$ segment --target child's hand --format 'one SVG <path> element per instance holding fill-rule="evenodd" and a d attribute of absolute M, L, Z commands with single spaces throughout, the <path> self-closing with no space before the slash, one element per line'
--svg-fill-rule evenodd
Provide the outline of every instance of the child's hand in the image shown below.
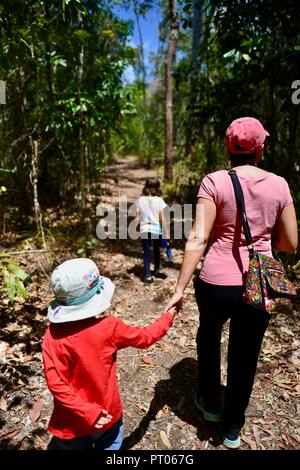
<path fill-rule="evenodd" d="M 178 315 L 179 310 L 177 306 L 175 306 L 171 307 L 168 311 L 174 318 L 177 313 Z"/>
<path fill-rule="evenodd" d="M 108 424 L 112 419 L 112 416 L 108 414 L 109 413 L 105 410 L 102 410 L 101 415 L 101 416 L 97 421 L 95 425 L 95 426 L 97 429 L 101 429 L 104 425 Z"/>

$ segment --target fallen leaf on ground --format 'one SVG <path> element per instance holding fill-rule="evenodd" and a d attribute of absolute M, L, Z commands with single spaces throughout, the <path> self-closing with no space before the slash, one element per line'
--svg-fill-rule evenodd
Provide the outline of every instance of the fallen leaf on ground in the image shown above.
<path fill-rule="evenodd" d="M 30 362 L 33 360 L 33 356 L 31 355 L 26 355 L 23 359 L 22 361 L 23 363 Z"/>
<path fill-rule="evenodd" d="M 171 449 L 171 445 L 169 440 L 165 432 L 166 431 L 160 431 L 160 436 L 163 443 L 168 449 Z"/>
<path fill-rule="evenodd" d="M 145 405 L 137 403 L 137 404 L 134 405 L 139 409 L 139 410 L 144 411 L 144 412 L 148 410 L 148 409 Z"/>
<path fill-rule="evenodd" d="M 47 450 L 48 445 L 46 444 L 48 443 L 44 442 L 40 436 L 36 436 L 36 441 L 41 445 L 39 446 L 43 449 L 41 450 Z"/>
<path fill-rule="evenodd" d="M 286 450 L 286 446 L 283 444 L 278 444 L 277 447 L 279 449 Z"/>
<path fill-rule="evenodd" d="M 242 436 L 241 438 L 244 442 L 250 446 L 251 450 L 256 450 L 257 448 L 256 443 L 252 440 L 249 438 L 245 436 Z"/>
<path fill-rule="evenodd" d="M 285 333 L 291 336 L 294 336 L 294 334 L 289 328 L 285 327 L 282 327 L 280 328 L 281 332 Z"/>
<path fill-rule="evenodd" d="M 7 348 L 9 347 L 9 343 L 2 341 L 0 341 L 0 357 L 5 356 Z"/>
<path fill-rule="evenodd" d="M 163 351 L 167 353 L 173 350 L 173 346 L 170 344 L 168 343 L 163 346 Z"/>
<path fill-rule="evenodd" d="M 258 429 L 257 426 L 253 426 L 253 434 L 255 439 L 256 445 L 257 443 L 257 448 L 259 448 L 260 444 L 260 434 Z"/>
<path fill-rule="evenodd" d="M 282 438 L 286 445 L 288 446 L 289 445 L 289 441 L 285 435 L 286 434 L 282 434 Z"/>
<path fill-rule="evenodd" d="M 32 421 L 34 423 L 37 421 L 41 413 L 43 406 L 43 400 L 39 397 L 38 397 L 34 404 L 29 413 Z"/>
<path fill-rule="evenodd" d="M 7 411 L 7 403 L 4 397 L 2 396 L 1 395 L 0 402 L 0 409 L 3 411 Z"/>
<path fill-rule="evenodd" d="M 3 439 L 11 439 L 16 436 L 19 432 L 19 429 L 12 429 L 14 430 L 6 431 L 5 431 L 0 434 L 0 438 Z"/>
<path fill-rule="evenodd" d="M 143 356 L 142 359 L 143 362 L 147 364 L 152 365 L 153 363 L 153 361 L 151 357 L 149 356 Z"/>
<path fill-rule="evenodd" d="M 161 410 L 164 415 L 166 415 L 170 414 L 170 409 L 166 403 L 162 408 Z"/>

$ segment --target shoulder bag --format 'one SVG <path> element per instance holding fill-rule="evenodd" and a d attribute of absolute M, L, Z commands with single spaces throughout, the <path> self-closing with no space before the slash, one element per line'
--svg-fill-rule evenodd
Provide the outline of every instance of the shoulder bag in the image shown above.
<path fill-rule="evenodd" d="M 249 253 L 249 268 L 246 277 L 244 288 L 243 298 L 244 302 L 271 314 L 278 313 L 287 313 L 291 312 L 292 308 L 291 296 L 296 295 L 296 291 L 294 286 L 287 276 L 283 266 L 279 261 L 255 250 L 246 213 L 243 191 L 238 178 L 236 171 L 232 169 L 228 172 L 231 178 L 235 194 L 238 209 L 241 213 L 243 230 L 244 232 Z"/>

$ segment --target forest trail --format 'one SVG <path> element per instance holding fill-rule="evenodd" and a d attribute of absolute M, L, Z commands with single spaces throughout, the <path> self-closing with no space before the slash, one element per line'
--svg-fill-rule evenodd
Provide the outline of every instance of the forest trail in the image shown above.
<path fill-rule="evenodd" d="M 206 423 L 193 404 L 193 395 L 197 377 L 196 346 L 195 342 L 198 324 L 198 314 L 191 283 L 187 289 L 182 318 L 175 319 L 174 325 L 162 340 L 145 351 L 130 348 L 120 351 L 118 358 L 118 376 L 124 408 L 125 436 L 124 448 L 146 450 L 187 449 L 225 450 L 220 443 L 219 429 Z M 47 276 L 60 261 L 76 256 L 76 247 L 66 239 L 63 246 L 70 251 L 50 256 L 45 254 L 37 255 L 32 254 L 17 260 L 31 274 L 32 282 L 29 287 L 29 298 L 16 303 L 13 309 L 8 308 L 6 300 L 1 310 L 0 371 L 2 379 L 0 406 L 0 449 L 46 449 L 50 438 L 47 432 L 47 425 L 52 409 L 52 398 L 46 386 L 43 374 L 41 351 L 41 343 L 47 323 L 46 315 L 48 304 L 52 297 Z M 273 319 L 264 341 L 252 399 L 247 412 L 247 421 L 242 433 L 242 449 L 300 449 L 299 415 L 300 411 L 299 396 L 300 345 L 297 336 L 299 329 L 296 312 L 288 318 L 280 315 Z M 152 285 L 144 285 L 142 281 L 143 266 L 140 240 L 95 240 L 92 251 L 92 258 L 98 265 L 102 274 L 111 277 L 116 287 L 111 313 L 131 324 L 144 326 L 159 316 L 173 292 L 182 257 L 182 247 L 173 248 L 174 266 L 169 266 L 168 261 L 163 258 L 163 271 L 168 277 L 164 280 L 156 280 Z M 137 162 L 134 156 L 117 160 L 108 166 L 94 192 L 95 214 L 97 206 L 110 205 L 116 207 L 120 196 L 127 196 L 130 205 L 141 193 L 145 179 L 156 174 Z M 229 331 L 226 327 L 222 339 L 223 361 L 222 380 L 225 381 L 225 353 Z"/>

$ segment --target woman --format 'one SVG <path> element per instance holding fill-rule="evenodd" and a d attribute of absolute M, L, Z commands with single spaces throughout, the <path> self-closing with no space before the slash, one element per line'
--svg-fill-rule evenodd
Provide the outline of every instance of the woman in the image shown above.
<path fill-rule="evenodd" d="M 196 215 L 192 231 L 187 242 L 182 265 L 174 294 L 166 309 L 182 303 L 184 291 L 205 250 L 211 236 L 210 246 L 204 260 L 199 277 L 195 279 L 195 293 L 200 315 L 200 325 L 197 335 L 198 375 L 198 386 L 195 395 L 195 404 L 207 421 L 223 422 L 223 444 L 229 448 L 238 448 L 240 444 L 240 433 L 245 421 L 245 411 L 248 405 L 254 381 L 258 357 L 264 335 L 270 318 L 268 314 L 242 302 L 243 283 L 248 269 L 249 256 L 230 176 L 225 169 L 208 175 L 202 181 L 198 195 Z M 232 166 L 236 171 L 243 189 L 248 220 L 256 250 L 272 256 L 272 248 L 282 251 L 291 252 L 297 248 L 297 224 L 294 206 L 287 182 L 281 177 L 258 168 L 257 165 L 262 158 L 265 138 L 269 135 L 257 118 L 243 117 L 232 122 L 227 130 L 225 139 Z M 227 362 L 227 384 L 224 403 L 221 411 L 220 357 L 220 343 L 222 326 L 230 318 L 230 329 Z"/>

